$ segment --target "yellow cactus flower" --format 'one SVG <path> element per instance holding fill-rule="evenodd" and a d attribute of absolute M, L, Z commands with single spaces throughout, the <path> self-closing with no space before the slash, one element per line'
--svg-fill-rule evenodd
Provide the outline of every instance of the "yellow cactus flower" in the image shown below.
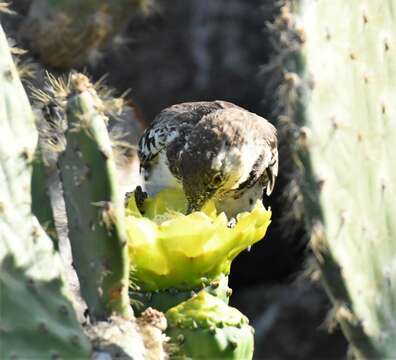
<path fill-rule="evenodd" d="M 245 212 L 238 215 L 236 225 L 232 228 L 228 227 L 228 219 L 224 213 L 217 214 L 214 203 L 210 202 L 200 211 L 185 216 L 187 204 L 182 192 L 174 189 L 168 189 L 161 192 L 154 197 L 146 199 L 143 205 L 143 215 L 139 210 L 135 201 L 135 197 L 131 196 L 126 211 L 126 218 L 130 259 L 134 266 L 136 282 L 143 291 L 152 291 L 173 288 L 184 290 L 193 289 L 200 286 L 206 281 L 214 280 L 222 274 L 229 274 L 232 260 L 242 251 L 263 238 L 270 223 L 271 211 L 265 209 L 259 200 L 252 212 Z"/>

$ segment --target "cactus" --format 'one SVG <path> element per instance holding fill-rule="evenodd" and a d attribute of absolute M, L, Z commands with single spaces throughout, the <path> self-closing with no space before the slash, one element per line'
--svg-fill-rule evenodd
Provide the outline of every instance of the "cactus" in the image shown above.
<path fill-rule="evenodd" d="M 0 330 L 0 359 L 29 358 L 45 359 L 58 358 L 70 358 L 89 359 L 90 345 L 78 323 L 61 274 L 62 266 L 59 255 L 54 251 L 52 243 L 31 213 L 31 170 L 37 138 L 32 111 L 12 60 L 4 33 L 0 26 L 0 124 L 2 139 L 0 146 L 0 159 L 1 163 L 0 178 L 0 314 L 1 321 Z"/>
<path fill-rule="evenodd" d="M 47 167 L 43 160 L 43 157 L 40 151 L 36 151 L 32 172 L 32 193 L 31 192 L 32 200 L 31 210 L 52 240 L 56 249 L 58 250 L 58 241 L 53 211 L 49 191 L 47 184 Z"/>
<path fill-rule="evenodd" d="M 216 359 L 220 358 L 233 359 L 242 359 L 247 360 L 252 358 L 254 341 L 253 336 L 253 329 L 248 324 L 248 319 L 236 309 L 228 306 L 222 301 L 202 290 L 199 294 L 184 302 L 168 310 L 165 314 L 168 322 L 168 328 L 167 333 L 173 341 L 179 344 L 181 353 L 189 358 L 196 359 Z"/>
<path fill-rule="evenodd" d="M 186 200 L 182 192 L 174 189 L 168 189 L 161 192 L 154 197 L 146 199 L 140 209 L 136 205 L 135 196 L 131 196 L 128 204 L 126 217 L 130 258 L 134 265 L 134 281 L 146 298 L 139 299 L 149 306 L 154 306 L 164 311 L 173 305 L 191 296 L 191 291 L 198 291 L 205 288 L 210 292 L 219 296 L 227 303 L 230 293 L 226 277 L 229 273 L 232 261 L 239 253 L 264 237 L 270 221 L 271 212 L 266 210 L 260 201 L 251 212 L 242 213 L 238 216 L 237 223 L 233 228 L 228 227 L 228 221 L 224 213 L 218 214 L 213 203 L 207 204 L 202 211 L 193 213 L 186 216 Z"/>
<path fill-rule="evenodd" d="M 88 59 L 95 60 L 102 48 L 118 33 L 125 28 L 132 15 L 140 11 L 147 12 L 153 4 L 153 0 L 119 0 L 115 1 L 105 0 L 33 0 L 30 6 L 29 13 L 23 24 L 21 31 L 28 39 L 32 50 L 38 53 L 42 62 L 51 66 L 63 69 L 82 65 Z"/>
<path fill-rule="evenodd" d="M 84 328 L 92 344 L 94 356 L 122 357 L 164 359 L 166 338 L 162 334 L 163 328 L 144 313 L 139 319 L 134 319 L 128 296 L 129 274 L 129 264 L 124 231 L 124 211 L 117 180 L 109 136 L 106 128 L 107 116 L 121 110 L 122 100 L 111 98 L 111 91 L 99 83 L 92 86 L 87 77 L 81 74 L 74 74 L 66 78 L 57 78 L 48 74 L 44 89 L 36 89 L 34 93 L 37 107 L 41 109 L 42 117 L 38 124 L 40 131 L 40 153 L 44 158 L 43 164 L 49 158 L 51 168 L 57 160 L 59 166 L 66 206 L 67 220 L 74 264 L 80 281 L 80 290 L 87 303 L 91 321 Z"/>
<path fill-rule="evenodd" d="M 324 1 L 302 0 L 287 2 L 276 25 L 283 24 L 283 39 L 289 41 L 279 58 L 286 77 L 280 89 L 287 89 L 280 100 L 299 129 L 295 148 L 297 152 L 301 174 L 306 221 L 311 235 L 311 245 L 326 288 L 335 306 L 335 316 L 358 357 L 367 358 L 393 358 L 396 352 L 396 242 L 396 226 L 391 214 L 395 209 L 395 183 L 396 169 L 392 149 L 396 133 L 396 111 L 394 103 L 396 80 L 395 49 L 394 2 L 386 0 L 369 1 L 349 0 Z"/>
<path fill-rule="evenodd" d="M 64 192 L 69 232 L 74 262 L 80 282 L 82 294 L 88 305 L 92 318 L 103 320 L 113 313 L 128 318 L 132 316 L 128 295 L 129 275 L 129 266 L 126 235 L 124 227 L 124 216 L 123 203 L 116 185 L 117 181 L 110 141 L 105 124 L 106 118 L 103 112 L 104 105 L 97 95 L 95 90 L 85 75 L 75 74 L 71 78 L 66 110 L 69 129 L 65 133 L 67 144 L 66 148 L 59 158 L 59 162 Z"/>
<path fill-rule="evenodd" d="M 173 288 L 153 291 L 145 291 L 139 290 L 139 288 L 130 290 L 130 295 L 133 300 L 132 305 L 136 314 L 139 314 L 146 309 L 150 307 L 164 312 L 173 307 L 190 298 L 202 289 L 212 295 L 215 296 L 223 301 L 227 304 L 229 303 L 229 299 L 232 293 L 232 289 L 228 287 L 228 277 L 223 274 L 217 279 L 213 280 L 201 279 L 203 280 L 201 285 L 190 290 L 182 290 Z"/>

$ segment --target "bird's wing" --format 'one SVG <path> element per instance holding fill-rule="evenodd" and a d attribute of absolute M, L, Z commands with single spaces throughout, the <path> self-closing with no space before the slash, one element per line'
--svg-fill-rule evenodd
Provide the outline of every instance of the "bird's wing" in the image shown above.
<path fill-rule="evenodd" d="M 139 157 L 142 165 L 149 162 L 155 157 L 173 141 L 177 138 L 186 136 L 189 132 L 205 115 L 218 110 L 237 106 L 228 102 L 220 101 L 215 101 L 211 102 L 203 102 L 183 103 L 171 106 L 163 110 L 154 120 L 151 125 L 144 133 L 139 142 Z"/>
<path fill-rule="evenodd" d="M 266 181 L 268 178 L 268 180 L 265 185 L 266 189 L 266 193 L 268 197 L 272 192 L 274 188 L 276 178 L 278 174 L 278 160 L 279 160 L 277 147 L 271 149 L 271 161 L 266 169 Z"/>
<path fill-rule="evenodd" d="M 264 156 L 265 160 L 262 165 L 265 170 L 263 171 L 261 179 L 263 183 L 266 190 L 266 195 L 269 196 L 272 192 L 274 188 L 276 178 L 278 174 L 278 159 L 279 161 L 277 142 L 277 133 L 276 128 L 268 122 L 266 124 L 265 131 L 266 135 L 265 136 L 266 140 L 264 150 Z"/>
<path fill-rule="evenodd" d="M 246 125 L 251 124 L 251 126 L 248 130 L 253 137 L 254 138 L 250 140 L 257 145 L 257 156 L 252 165 L 251 170 L 247 177 L 238 186 L 237 191 L 242 191 L 253 186 L 258 180 L 262 183 L 267 195 L 271 194 L 273 190 L 276 178 L 278 174 L 278 161 L 277 138 L 277 133 L 276 128 L 265 119 L 251 113 L 246 113 L 246 116 L 252 120 L 251 122 L 245 120 Z"/>

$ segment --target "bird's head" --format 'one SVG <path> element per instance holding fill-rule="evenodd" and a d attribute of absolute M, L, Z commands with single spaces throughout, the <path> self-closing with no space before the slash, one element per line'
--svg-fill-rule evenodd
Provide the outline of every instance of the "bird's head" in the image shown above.
<path fill-rule="evenodd" d="M 226 182 L 226 175 L 220 171 L 218 172 L 208 171 L 198 172 L 195 176 L 187 176 L 183 181 L 183 186 L 186 197 L 188 201 L 188 213 L 195 211 L 199 211 L 204 205 L 207 201 L 218 196 L 222 188 Z"/>
<path fill-rule="evenodd" d="M 207 201 L 214 198 L 220 198 L 226 193 L 237 186 L 240 178 L 241 167 L 240 150 L 235 146 L 233 147 L 228 139 L 218 138 L 213 135 L 213 131 L 203 136 L 198 141 L 190 140 L 181 152 L 180 161 L 180 176 L 185 194 L 188 201 L 188 212 L 196 211 L 200 210 Z"/>

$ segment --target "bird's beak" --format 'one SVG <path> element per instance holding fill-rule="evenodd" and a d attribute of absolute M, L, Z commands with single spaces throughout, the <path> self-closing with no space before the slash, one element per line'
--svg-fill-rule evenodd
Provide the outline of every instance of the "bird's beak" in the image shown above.
<path fill-rule="evenodd" d="M 196 208 L 193 203 L 189 202 L 188 201 L 187 214 L 187 215 L 192 213 L 192 212 L 196 211 Z"/>
<path fill-rule="evenodd" d="M 204 204 L 205 204 L 206 200 L 207 199 L 202 199 L 198 200 L 188 200 L 187 213 L 187 215 L 193 213 L 191 212 L 200 211 Z"/>

